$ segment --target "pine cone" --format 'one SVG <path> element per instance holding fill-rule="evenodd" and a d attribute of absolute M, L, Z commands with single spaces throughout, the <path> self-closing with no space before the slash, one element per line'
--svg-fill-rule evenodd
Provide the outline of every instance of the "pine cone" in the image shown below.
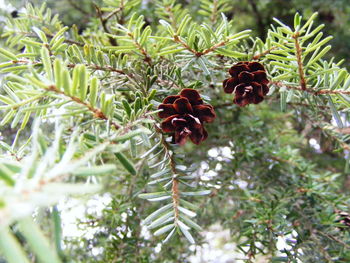
<path fill-rule="evenodd" d="M 229 73 L 231 76 L 231 78 L 225 79 L 223 83 L 223 88 L 226 93 L 235 93 L 234 103 L 242 107 L 248 104 L 252 103 L 257 104 L 263 101 L 265 95 L 268 93 L 269 89 L 267 85 L 269 83 L 264 66 L 257 62 L 240 62 L 230 68 Z"/>
<path fill-rule="evenodd" d="M 160 118 L 166 118 L 161 124 L 162 130 L 167 133 L 172 133 L 173 135 L 174 142 L 180 145 L 185 144 L 188 136 L 194 144 L 198 144 L 206 139 L 208 135 L 204 127 L 204 122 L 213 122 L 216 116 L 216 115 L 212 106 L 208 104 L 204 104 L 198 92 L 193 89 L 183 89 L 179 95 L 175 95 L 169 96 L 164 99 L 163 103 L 159 105 L 158 109 L 163 109 L 158 114 Z"/>

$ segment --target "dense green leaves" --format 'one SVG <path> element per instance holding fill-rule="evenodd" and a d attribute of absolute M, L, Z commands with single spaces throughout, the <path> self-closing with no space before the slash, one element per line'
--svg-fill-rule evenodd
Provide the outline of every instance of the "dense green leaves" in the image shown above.
<path fill-rule="evenodd" d="M 266 40 L 254 37 L 250 29 L 239 30 L 237 21 L 230 18 L 231 2 L 224 0 L 187 3 L 183 5 L 173 0 L 156 1 L 154 6 L 140 0 L 118 1 L 96 1 L 95 14 L 88 15 L 88 5 L 74 6 L 84 17 L 84 27 L 64 26 L 47 6 L 36 7 L 28 5 L 17 18 L 9 18 L 2 30 L 7 43 L 0 51 L 1 92 L 0 101 L 2 135 L 0 143 L 0 251 L 10 263 L 38 260 L 42 262 L 189 262 L 190 248 L 203 249 L 202 243 L 211 243 L 203 236 L 216 222 L 231 232 L 225 243 L 234 242 L 248 262 L 261 254 L 268 255 L 272 262 L 317 260 L 325 263 L 330 257 L 346 263 L 349 239 L 337 211 L 348 210 L 349 201 L 347 184 L 349 139 L 348 119 L 350 75 L 341 62 L 326 59 L 332 38 L 323 34 L 324 26 L 316 23 L 316 13 L 305 20 L 297 13 L 291 22 L 276 20 L 268 31 Z M 218 120 L 206 126 L 208 137 L 201 145 L 186 144 L 182 147 L 173 144 L 171 135 L 161 132 L 157 107 L 167 96 L 177 94 L 184 88 L 193 88 L 200 91 L 203 101 L 213 104 Z M 260 61 L 267 68 L 270 92 L 262 103 L 242 108 L 232 105 L 232 96 L 222 92 L 222 81 L 228 77 L 227 69 L 237 62 L 248 60 Z M 88 208 L 79 225 L 88 235 L 68 238 L 65 229 L 65 202 L 74 202 L 72 197 L 94 200 L 102 207 L 101 211 Z M 282 237 L 291 241 L 281 249 L 278 244 Z M 162 246 L 170 252 L 157 252 Z"/>

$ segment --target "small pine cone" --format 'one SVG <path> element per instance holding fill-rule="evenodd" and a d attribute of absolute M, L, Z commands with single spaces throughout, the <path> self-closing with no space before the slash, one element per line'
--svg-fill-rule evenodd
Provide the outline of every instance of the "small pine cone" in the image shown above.
<path fill-rule="evenodd" d="M 186 143 L 187 137 L 189 137 L 194 144 L 198 144 L 206 139 L 208 135 L 204 127 L 204 122 L 213 122 L 216 116 L 216 115 L 212 106 L 208 104 L 204 104 L 198 92 L 193 89 L 183 89 L 179 95 L 175 95 L 169 96 L 164 99 L 163 103 L 159 105 L 158 109 L 164 110 L 158 113 L 159 117 L 165 119 L 161 124 L 162 130 L 167 133 L 172 133 L 175 143 L 182 145 Z"/>
<path fill-rule="evenodd" d="M 229 73 L 231 77 L 223 81 L 223 88 L 226 93 L 235 93 L 234 103 L 242 107 L 248 104 L 252 103 L 257 104 L 263 101 L 265 95 L 268 93 L 269 89 L 267 85 L 269 82 L 267 78 L 266 71 L 263 65 L 258 62 L 240 62 L 230 68 Z"/>
<path fill-rule="evenodd" d="M 340 223 L 347 227 L 350 227 L 350 217 L 349 213 L 348 213 L 344 211 L 338 210 L 334 211 L 338 214 L 336 222 L 339 223 Z"/>

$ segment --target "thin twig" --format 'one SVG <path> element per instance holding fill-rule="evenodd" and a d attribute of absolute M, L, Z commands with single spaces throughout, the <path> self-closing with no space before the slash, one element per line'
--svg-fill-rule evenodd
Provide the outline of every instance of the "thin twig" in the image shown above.
<path fill-rule="evenodd" d="M 124 6 L 120 6 L 120 7 L 116 9 L 108 15 L 107 16 L 103 18 L 103 21 L 107 22 L 107 21 L 119 12 L 123 10 Z"/>
<path fill-rule="evenodd" d="M 94 117 L 105 120 L 110 121 L 110 124 L 117 129 L 121 128 L 118 124 L 109 119 L 102 111 L 101 109 L 95 108 L 91 105 L 83 101 L 79 98 L 71 95 L 69 95 L 60 90 L 54 85 L 49 85 L 46 90 L 55 92 L 55 93 L 63 95 L 70 98 L 73 101 L 86 107 L 89 111 L 93 113 Z"/>
<path fill-rule="evenodd" d="M 252 59 L 255 60 L 261 59 L 259 58 L 268 54 L 272 51 L 278 48 L 275 46 L 274 46 L 272 47 L 271 48 L 266 50 L 261 53 L 254 56 L 253 57 Z"/>
<path fill-rule="evenodd" d="M 180 44 L 189 51 L 195 55 L 195 56 L 200 57 L 203 55 L 205 55 L 212 52 L 218 48 L 227 44 L 228 41 L 229 43 L 229 40 L 227 39 L 214 45 L 211 47 L 202 51 L 197 51 L 188 46 L 178 35 L 174 35 L 173 37 L 174 41 Z"/>
<path fill-rule="evenodd" d="M 172 27 L 175 29 L 176 32 L 178 28 L 177 29 L 176 20 L 174 14 L 170 6 L 166 6 L 165 9 L 165 10 L 168 14 L 169 18 L 171 22 Z"/>
<path fill-rule="evenodd" d="M 324 233 L 320 231 L 317 231 L 317 233 L 321 234 L 321 235 L 330 239 L 337 242 L 338 243 L 344 246 L 345 248 L 350 249 L 350 245 L 347 244 L 341 240 L 329 234 Z"/>
<path fill-rule="evenodd" d="M 303 91 L 307 89 L 307 81 L 305 77 L 303 66 L 302 57 L 302 51 L 301 47 L 299 43 L 299 31 L 292 36 L 294 39 L 296 52 L 295 54 L 297 58 L 298 68 L 299 75 L 300 81 L 300 85 Z"/>
<path fill-rule="evenodd" d="M 295 86 L 285 85 L 284 83 L 280 82 L 270 82 L 270 85 L 273 84 L 279 87 L 285 87 L 289 89 L 293 89 L 301 91 L 304 91 L 317 96 L 317 95 L 330 94 L 343 94 L 350 95 L 350 91 L 346 90 L 334 90 L 326 89 L 316 90 L 312 88 L 304 89 L 300 86 Z"/>
<path fill-rule="evenodd" d="M 106 32 L 104 33 L 110 34 L 110 32 L 107 26 L 107 21 L 109 21 L 105 19 L 104 20 L 103 15 L 101 10 L 95 3 L 94 6 L 96 10 L 97 15 L 102 25 L 103 29 Z M 115 38 L 108 36 L 109 41 L 112 46 L 117 46 L 117 43 Z"/>
<path fill-rule="evenodd" d="M 134 36 L 130 31 L 128 34 L 128 35 L 133 41 L 136 47 L 137 47 L 144 57 L 144 61 L 150 66 L 152 66 L 152 60 L 151 58 L 145 49 L 141 46 L 139 42 L 138 43 Z"/>
<path fill-rule="evenodd" d="M 214 24 L 217 20 L 218 3 L 218 0 L 213 0 L 213 6 L 212 13 L 210 18 L 212 23 Z"/>
<path fill-rule="evenodd" d="M 179 188 L 179 181 L 177 177 L 176 165 L 173 152 L 171 151 L 169 143 L 166 141 L 164 136 L 160 128 L 155 125 L 154 126 L 156 130 L 161 136 L 161 142 L 164 147 L 166 151 L 167 156 L 170 161 L 170 167 L 173 175 L 172 180 L 172 196 L 174 213 L 175 223 L 176 225 L 179 218 L 179 209 L 178 209 L 180 197 Z"/>

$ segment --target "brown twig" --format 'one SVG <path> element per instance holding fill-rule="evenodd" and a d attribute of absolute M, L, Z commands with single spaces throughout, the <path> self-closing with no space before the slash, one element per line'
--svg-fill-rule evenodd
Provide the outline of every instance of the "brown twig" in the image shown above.
<path fill-rule="evenodd" d="M 252 60 L 256 60 L 261 59 L 259 58 L 268 54 L 272 51 L 278 48 L 275 46 L 274 46 L 272 47 L 271 48 L 266 50 L 261 53 L 254 56 L 253 56 Z"/>
<path fill-rule="evenodd" d="M 307 89 L 307 81 L 305 77 L 303 66 L 302 55 L 302 51 L 301 47 L 299 43 L 299 31 L 292 36 L 294 39 L 296 52 L 295 54 L 297 58 L 298 68 L 299 75 L 300 81 L 300 85 L 303 91 Z"/>
<path fill-rule="evenodd" d="M 184 42 L 178 35 L 174 35 L 173 37 L 174 41 L 180 44 L 189 51 L 197 56 L 198 52 L 187 45 L 188 44 Z"/>
<path fill-rule="evenodd" d="M 160 128 L 156 125 L 154 125 L 154 126 L 156 130 L 161 136 L 161 142 L 164 147 L 166 151 L 167 156 L 170 161 L 170 167 L 173 175 L 172 180 L 172 195 L 174 213 L 175 223 L 176 225 L 179 218 L 179 210 L 178 208 L 180 199 L 179 186 L 179 181 L 177 177 L 176 163 L 175 162 L 173 152 L 171 151 L 169 143 L 166 141 L 164 136 Z"/>
<path fill-rule="evenodd" d="M 105 33 L 110 34 L 110 32 L 107 26 L 107 24 L 108 20 L 104 19 L 103 16 L 101 9 L 95 4 L 94 5 L 94 6 L 96 10 L 97 15 L 101 23 L 102 27 L 105 32 Z M 116 39 L 110 36 L 108 36 L 108 39 L 111 45 L 113 46 L 117 46 L 117 44 Z"/>
<path fill-rule="evenodd" d="M 96 108 L 95 108 L 91 105 L 83 101 L 79 98 L 71 95 L 69 95 L 58 89 L 57 88 L 55 85 L 49 85 L 46 90 L 55 92 L 55 93 L 63 95 L 70 98 L 73 101 L 86 107 L 89 111 L 93 113 L 94 117 L 105 120 L 110 121 L 110 124 L 117 129 L 121 128 L 118 124 L 109 119 L 100 109 Z"/>
<path fill-rule="evenodd" d="M 195 56 L 200 57 L 203 55 L 205 55 L 212 52 L 218 48 L 225 45 L 229 40 L 225 40 L 216 44 L 213 46 L 209 48 L 202 51 L 197 51 L 188 46 L 178 35 L 174 35 L 173 37 L 174 41 L 180 44 L 189 51 L 195 55 Z"/>
<path fill-rule="evenodd" d="M 217 21 L 217 17 L 218 5 L 218 0 L 213 0 L 213 6 L 212 13 L 210 19 L 213 24 Z"/>
<path fill-rule="evenodd" d="M 176 20 L 173 12 L 172 11 L 171 6 L 167 6 L 166 5 L 165 10 L 168 14 L 169 18 L 171 22 L 172 27 L 175 29 L 176 32 L 178 28 L 177 27 Z"/>
<path fill-rule="evenodd" d="M 312 88 L 304 89 L 300 86 L 295 86 L 285 85 L 284 83 L 280 82 L 270 82 L 270 85 L 273 84 L 279 87 L 285 87 L 289 89 L 293 89 L 301 91 L 304 91 L 317 96 L 317 95 L 330 94 L 341 94 L 350 95 L 350 91 L 344 90 L 334 90 L 326 89 L 316 90 Z"/>
<path fill-rule="evenodd" d="M 115 68 L 111 66 L 99 66 L 95 64 L 84 64 L 91 69 L 97 70 L 100 71 L 106 71 L 120 73 L 118 74 L 131 76 L 133 75 L 127 73 L 122 70 Z M 68 66 L 66 67 L 73 68 L 77 65 L 72 63 L 71 63 L 66 65 Z"/>
<path fill-rule="evenodd" d="M 136 46 L 144 57 L 144 61 L 150 66 L 152 66 L 152 61 L 151 57 L 150 57 L 145 49 L 141 46 L 139 42 L 138 43 L 134 36 L 130 31 L 128 34 L 128 35 L 133 41 L 135 46 Z"/>
<path fill-rule="evenodd" d="M 120 7 L 116 9 L 108 15 L 107 16 L 103 18 L 103 21 L 107 22 L 108 20 L 118 13 L 124 9 L 124 5 L 123 7 L 122 3 Z"/>

